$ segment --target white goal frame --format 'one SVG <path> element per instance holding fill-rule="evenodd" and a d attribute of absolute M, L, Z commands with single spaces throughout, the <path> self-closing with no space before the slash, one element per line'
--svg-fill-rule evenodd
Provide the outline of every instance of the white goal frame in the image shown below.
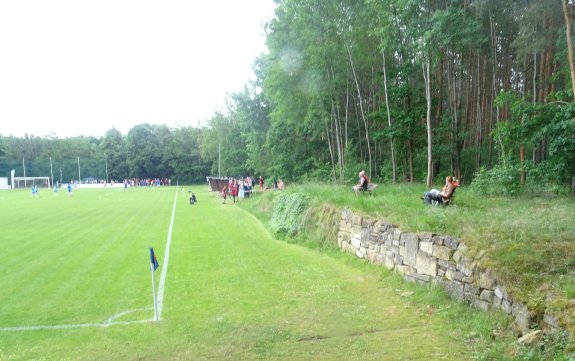
<path fill-rule="evenodd" d="M 12 189 L 18 189 L 27 188 L 36 185 L 40 187 L 52 188 L 51 187 L 50 177 L 12 177 Z"/>

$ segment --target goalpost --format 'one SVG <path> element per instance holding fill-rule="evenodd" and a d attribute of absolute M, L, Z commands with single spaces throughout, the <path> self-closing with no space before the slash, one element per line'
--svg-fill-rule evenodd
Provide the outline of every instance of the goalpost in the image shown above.
<path fill-rule="evenodd" d="M 50 188 L 50 177 L 12 177 L 12 189 L 26 188 L 31 187 L 35 185 L 42 188 Z"/>

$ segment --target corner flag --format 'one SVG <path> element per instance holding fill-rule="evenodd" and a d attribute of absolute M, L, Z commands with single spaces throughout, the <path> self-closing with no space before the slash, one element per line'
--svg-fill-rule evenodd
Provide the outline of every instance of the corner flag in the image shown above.
<path fill-rule="evenodd" d="M 159 266 L 159 262 L 158 264 L 157 258 L 154 252 L 153 248 L 150 248 L 150 262 L 152 266 L 153 264 L 153 268 L 154 272 Z"/>
<path fill-rule="evenodd" d="M 156 256 L 152 247 L 150 247 L 150 268 L 152 279 L 152 289 L 154 305 L 154 321 L 158 321 L 159 319 L 158 315 L 157 302 L 155 288 L 154 272 L 159 266 Z"/>

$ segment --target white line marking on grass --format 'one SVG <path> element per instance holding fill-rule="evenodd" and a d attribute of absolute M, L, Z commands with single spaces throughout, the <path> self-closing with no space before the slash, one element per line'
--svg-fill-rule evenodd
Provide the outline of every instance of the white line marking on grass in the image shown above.
<path fill-rule="evenodd" d="M 163 304 L 165 285 L 166 275 L 168 266 L 173 227 L 175 215 L 177 200 L 178 190 L 177 186 L 172 211 L 171 220 L 169 228 L 164 256 L 164 260 L 158 290 L 157 300 L 158 312 L 158 321 L 162 320 L 162 314 Z"/>
<path fill-rule="evenodd" d="M 72 329 L 94 327 L 108 327 L 114 325 L 124 325 L 144 323 L 153 322 L 153 318 L 148 319 L 144 320 L 122 321 L 118 321 L 114 322 L 115 319 L 122 317 L 127 314 L 133 313 L 135 312 L 152 310 L 154 307 L 149 307 L 147 308 L 142 308 L 125 311 L 112 316 L 105 321 L 101 323 L 90 323 L 78 324 L 58 325 L 36 326 L 26 326 L 10 327 L 0 328 L 0 331 L 27 331 L 44 330 L 67 329 Z"/>
<path fill-rule="evenodd" d="M 27 331 L 46 330 L 69 329 L 73 329 L 93 327 L 108 327 L 114 325 L 123 325 L 138 324 L 154 322 L 153 317 L 149 319 L 128 321 L 113 321 L 131 313 L 142 311 L 154 310 L 152 306 L 147 308 L 140 308 L 121 312 L 110 317 L 102 323 L 89 323 L 77 324 L 57 325 L 35 326 L 0 327 L 0 332 L 9 331 Z M 158 304 L 158 320 L 161 320 L 163 302 L 166 276 L 169 259 L 170 246 L 171 246 L 172 231 L 174 222 L 178 191 L 178 187 L 177 185 L 172 211 L 171 220 L 168 232 L 164 259 L 162 268 L 162 272 L 158 289 L 158 296 L 157 300 Z"/>

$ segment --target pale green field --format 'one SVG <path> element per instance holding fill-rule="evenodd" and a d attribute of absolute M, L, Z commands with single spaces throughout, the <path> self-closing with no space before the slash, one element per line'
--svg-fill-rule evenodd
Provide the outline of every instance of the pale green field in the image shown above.
<path fill-rule="evenodd" d="M 448 322 L 444 313 L 454 305 L 446 303 L 445 309 L 430 308 L 410 302 L 397 282 L 379 268 L 365 265 L 356 260 L 334 257 L 273 239 L 255 218 L 229 201 L 226 206 L 203 186 L 193 188 L 200 202 L 193 206 L 188 205 L 186 191 L 174 187 L 121 189 L 77 190 L 69 199 L 63 191 L 56 197 L 43 188 L 38 199 L 30 198 L 28 191 L 0 191 L 1 228 L 0 317 L 0 360 L 470 360 L 477 345 L 467 339 L 466 331 Z M 175 198 L 177 203 L 165 282 L 162 318 L 160 322 L 148 322 L 153 318 L 149 249 L 153 245 L 161 266 L 155 273 L 157 286 L 166 265 L 166 245 Z M 116 315 L 111 325 L 105 323 Z"/>

